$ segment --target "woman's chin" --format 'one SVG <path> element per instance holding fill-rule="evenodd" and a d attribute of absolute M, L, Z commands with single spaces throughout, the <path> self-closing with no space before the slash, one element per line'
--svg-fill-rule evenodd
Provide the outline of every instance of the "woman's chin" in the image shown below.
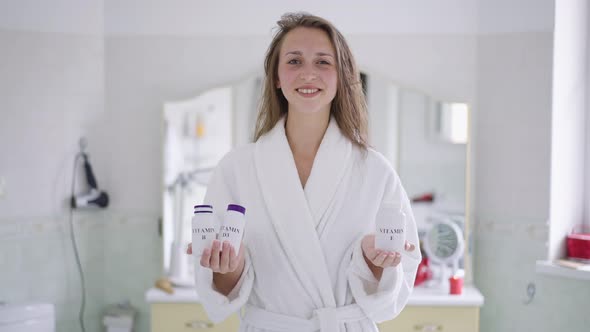
<path fill-rule="evenodd" d="M 305 107 L 298 107 L 296 108 L 291 108 L 290 107 L 289 112 L 296 113 L 304 115 L 308 115 L 319 114 L 328 112 L 329 114 L 329 108 Z"/>

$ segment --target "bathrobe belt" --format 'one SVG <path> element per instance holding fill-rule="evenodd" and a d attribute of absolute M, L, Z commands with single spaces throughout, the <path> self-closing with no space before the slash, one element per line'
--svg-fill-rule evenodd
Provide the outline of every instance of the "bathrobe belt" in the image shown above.
<path fill-rule="evenodd" d="M 247 304 L 242 319 L 250 325 L 259 328 L 275 331 L 328 332 L 339 332 L 341 324 L 355 322 L 367 319 L 367 317 L 358 304 L 352 304 L 335 308 L 322 308 L 315 310 L 311 319 L 307 319 L 275 313 Z"/>

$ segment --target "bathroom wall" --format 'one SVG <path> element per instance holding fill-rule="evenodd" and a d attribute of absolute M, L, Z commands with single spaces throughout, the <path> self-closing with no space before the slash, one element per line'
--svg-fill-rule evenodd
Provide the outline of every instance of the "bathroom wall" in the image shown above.
<path fill-rule="evenodd" d="M 590 318 L 587 314 L 587 305 L 590 298 L 590 282 L 542 275 L 535 272 L 535 260 L 546 260 L 548 251 L 550 191 L 553 48 L 553 3 L 545 2 L 539 5 L 540 18 L 545 22 L 542 29 L 518 32 L 485 32 L 478 38 L 477 57 L 477 118 L 475 124 L 475 199 L 474 210 L 475 232 L 474 279 L 486 298 L 481 313 L 481 332 L 512 331 L 587 331 L 590 324 Z M 479 6 L 481 30 L 490 22 L 494 9 L 489 1 Z M 536 294 L 531 303 L 526 304 L 528 283 L 536 286 Z M 558 224 L 561 220 L 551 220 Z"/>
<path fill-rule="evenodd" d="M 259 72 L 273 18 L 260 34 L 247 29 L 239 33 L 224 24 L 220 29 L 195 17 L 195 26 L 173 16 L 196 4 L 178 1 L 160 16 L 157 10 L 136 11 L 132 1 L 113 2 L 94 1 L 84 6 L 61 0 L 44 7 L 30 0 L 0 6 L 0 46 L 0 98 L 3 102 L 0 114 L 0 176 L 5 179 L 5 192 L 0 201 L 0 301 L 49 301 L 57 304 L 58 332 L 78 331 L 79 282 L 69 235 L 68 216 L 65 201 L 69 194 L 73 161 L 80 135 L 88 137 L 88 150 L 100 186 L 108 190 L 113 203 L 107 211 L 75 213 L 75 224 L 88 287 L 87 331 L 100 331 L 100 312 L 105 305 L 129 299 L 139 310 L 138 331 L 149 331 L 149 310 L 143 299 L 144 293 L 163 272 L 158 220 L 161 214 L 162 164 L 162 105 L 165 101 L 186 99 L 210 87 L 238 80 Z M 472 105 L 473 144 L 472 217 L 475 226 L 474 271 L 475 282 L 487 299 L 481 313 L 482 331 L 496 332 L 526 329 L 542 331 L 583 331 L 590 323 L 582 310 L 590 297 L 589 283 L 537 275 L 534 271 L 534 260 L 546 258 L 548 226 L 553 1 L 479 1 L 479 13 L 469 0 L 465 11 L 456 11 L 455 22 L 465 16 L 467 26 L 450 25 L 452 31 L 426 31 L 423 22 L 444 22 L 434 9 L 418 20 L 392 13 L 399 30 L 380 34 L 358 31 L 347 35 L 360 66 L 381 73 L 400 85 L 420 89 L 442 99 L 466 101 Z M 527 283 L 535 282 L 538 294 L 530 305 L 524 305 Z M 343 13 L 326 7 L 323 12 L 337 19 Z M 236 11 L 227 15 L 226 22 L 241 19 Z M 420 13 L 420 6 L 409 8 L 412 14 Z M 465 29 L 476 22 L 477 33 Z M 133 16 L 142 25 L 123 18 Z M 132 32 L 142 26 L 150 32 Z M 177 32 L 185 25 L 186 33 Z"/>
<path fill-rule="evenodd" d="M 80 284 L 71 243 L 66 202 L 71 186 L 73 165 L 79 137 L 87 136 L 89 140 L 88 150 L 100 185 L 106 185 L 106 163 L 96 141 L 102 136 L 100 123 L 104 118 L 104 40 L 102 34 L 102 6 L 97 2 L 85 8 L 78 7 L 75 13 L 86 18 L 85 23 L 75 21 L 69 26 L 54 26 L 52 31 L 41 32 L 30 30 L 0 27 L 0 98 L 2 102 L 0 126 L 0 174 L 4 179 L 4 189 L 0 201 L 0 302 L 50 302 L 56 305 L 57 331 L 78 331 L 78 312 L 81 298 Z M 86 323 L 88 331 L 99 331 L 99 313 L 104 303 L 103 281 L 105 257 L 103 246 L 105 241 L 103 225 L 108 218 L 104 213 L 76 213 L 74 222 L 83 267 L 85 271 L 88 297 Z M 72 32 L 72 27 L 79 30 Z"/>
<path fill-rule="evenodd" d="M 0 8 L 0 98 L 2 104 L 0 111 L 0 176 L 3 180 L 3 192 L 0 196 L 0 300 L 10 303 L 25 302 L 50 302 L 56 305 L 56 332 L 80 331 L 78 316 L 81 300 L 80 280 L 70 237 L 71 232 L 67 204 L 72 182 L 72 170 L 79 138 L 85 136 L 88 141 L 87 151 L 100 187 L 107 190 L 115 203 L 121 193 L 111 190 L 112 174 L 120 172 L 111 170 L 109 138 L 113 122 L 109 111 L 105 109 L 105 64 L 103 2 L 98 0 L 81 3 L 59 0 L 44 4 L 34 1 L 3 2 Z M 141 310 L 138 331 L 148 331 L 149 315 L 143 300 L 143 293 L 160 273 L 161 258 L 158 233 L 159 204 L 134 209 L 119 205 L 106 211 L 76 212 L 73 219 L 87 290 L 85 317 L 86 331 L 102 331 L 100 321 L 102 311 L 106 305 L 128 299 Z M 78 184 L 84 181 L 79 168 Z M 78 185 L 76 192 L 82 191 L 85 187 Z M 134 182 L 125 182 L 130 187 Z"/>
<path fill-rule="evenodd" d="M 572 0 L 568 2 L 556 2 L 556 24 L 554 41 L 557 52 L 554 53 L 552 119 L 552 148 L 550 218 L 561 222 L 552 224 L 548 250 L 550 259 L 556 259 L 564 256 L 566 252 L 565 238 L 572 229 L 585 221 L 590 222 L 584 212 L 586 202 L 584 197 L 588 187 L 583 185 L 587 172 L 586 157 L 587 133 L 590 128 L 586 125 L 589 80 L 588 71 L 588 61 L 590 54 L 588 30 L 590 26 L 590 4 L 583 0 Z"/>

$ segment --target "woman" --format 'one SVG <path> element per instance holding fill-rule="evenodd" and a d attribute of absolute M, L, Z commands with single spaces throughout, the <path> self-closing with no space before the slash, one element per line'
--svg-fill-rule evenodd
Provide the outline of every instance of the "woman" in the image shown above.
<path fill-rule="evenodd" d="M 234 203 L 246 206 L 246 226 L 242 245 L 238 253 L 226 243 L 215 241 L 211 248 L 204 250 L 196 274 L 197 293 L 210 318 L 217 323 L 244 306 L 240 331 L 378 331 L 375 323 L 391 319 L 401 312 L 412 290 L 417 267 L 421 259 L 419 250 L 414 250 L 418 237 L 409 201 L 396 173 L 382 155 L 367 146 L 366 106 L 357 67 L 344 37 L 325 19 L 300 13 L 285 15 L 278 23 L 279 29 L 268 50 L 265 61 L 265 87 L 257 122 L 255 142 L 233 150 L 222 159 L 212 176 L 204 203 L 213 205 L 217 218 L 222 218 L 225 205 Z M 407 217 L 405 253 L 381 252 L 375 248 L 375 219 L 379 210 L 390 205 L 400 206 Z"/>

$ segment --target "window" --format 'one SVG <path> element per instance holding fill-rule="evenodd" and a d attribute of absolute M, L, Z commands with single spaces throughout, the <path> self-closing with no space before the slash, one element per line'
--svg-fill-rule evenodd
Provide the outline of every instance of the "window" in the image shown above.
<path fill-rule="evenodd" d="M 583 225 L 590 226 L 590 133 L 590 114 L 590 43 L 590 5 L 585 1 L 556 1 L 555 6 L 555 22 L 553 58 L 553 78 L 551 158 L 550 220 L 548 261 L 537 263 L 537 271 L 587 280 L 590 280 L 590 271 L 584 271 L 557 267 L 553 262 L 566 256 L 566 237 L 572 230 Z"/>

